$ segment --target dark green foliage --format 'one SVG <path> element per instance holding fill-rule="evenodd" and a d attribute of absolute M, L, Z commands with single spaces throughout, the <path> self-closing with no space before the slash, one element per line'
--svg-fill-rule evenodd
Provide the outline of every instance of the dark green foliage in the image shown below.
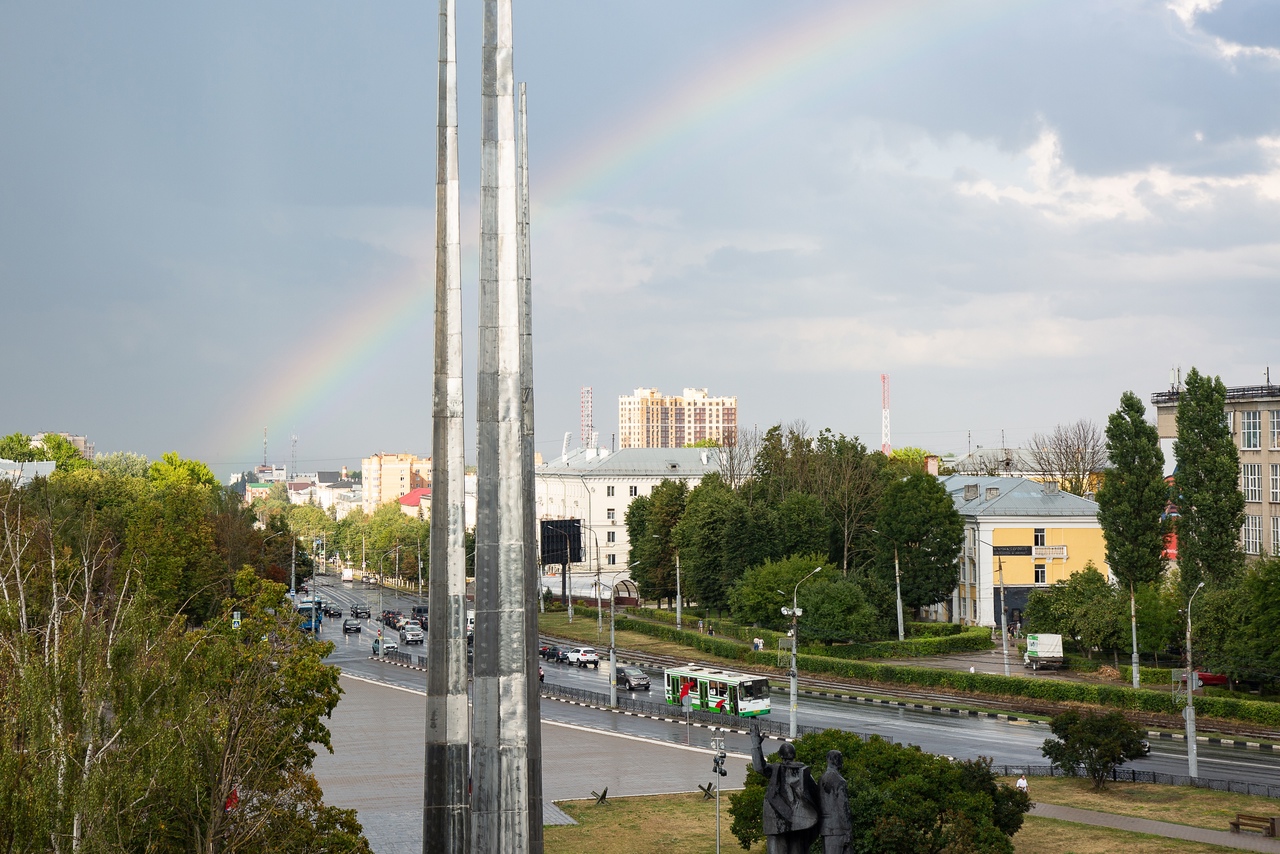
<path fill-rule="evenodd" d="M 1227 390 L 1220 378 L 1203 376 L 1193 367 L 1189 372 L 1178 403 L 1175 486 L 1179 517 L 1177 521 L 1179 569 L 1184 598 L 1189 597 L 1198 583 L 1226 584 L 1244 565 L 1239 536 L 1244 520 L 1244 500 L 1239 488 L 1239 456 L 1224 417 Z"/>
<path fill-rule="evenodd" d="M 773 515 L 773 539 L 768 545 L 768 556 L 777 559 L 803 554 L 821 553 L 828 550 L 830 538 L 829 531 L 830 525 L 822 502 L 814 495 L 803 492 L 792 492 L 778 505 Z"/>
<path fill-rule="evenodd" d="M 1169 527 L 1164 517 L 1168 494 L 1163 474 L 1164 459 L 1156 427 L 1145 420 L 1145 407 L 1134 393 L 1127 391 L 1122 395 L 1120 409 L 1110 415 L 1106 430 L 1108 455 L 1110 466 L 1097 493 L 1098 518 L 1106 543 L 1107 563 L 1124 588 L 1158 581 L 1165 569 L 1164 547 Z"/>
<path fill-rule="evenodd" d="M 900 568 L 901 593 L 904 607 L 914 609 L 942 602 L 955 589 L 958 579 L 958 558 L 963 542 L 963 522 L 944 486 L 937 478 L 926 473 L 917 472 L 891 483 L 884 491 L 876 526 L 876 569 L 883 583 L 893 585 L 895 550 Z"/>
<path fill-rule="evenodd" d="M 1027 795 L 997 781 L 991 772 L 989 760 L 955 761 L 875 738 L 865 741 L 851 733 L 831 730 L 803 736 L 795 742 L 797 760 L 810 765 L 815 778 L 825 769 L 827 752 L 838 749 L 844 756 L 843 773 L 848 782 L 853 828 L 851 851 L 868 853 L 889 851 L 930 852 L 1014 852 L 1012 841 L 1031 805 Z M 744 849 L 763 839 L 763 801 L 765 786 L 763 778 L 749 767 L 744 789 L 730 796 L 731 831 Z"/>
<path fill-rule="evenodd" d="M 717 473 L 711 473 L 689 493 L 685 509 L 673 532 L 673 539 L 681 558 L 682 589 L 686 597 L 697 601 L 701 607 L 719 611 L 727 608 L 729 593 L 747 566 L 759 563 L 766 544 L 763 537 L 756 532 L 747 506 L 723 481 Z"/>
<path fill-rule="evenodd" d="M 1100 714 L 1069 711 L 1052 718 L 1050 726 L 1055 738 L 1044 741 L 1042 754 L 1067 774 L 1074 777 L 1081 773 L 1092 780 L 1096 791 L 1103 789 L 1112 770 L 1130 760 L 1146 756 L 1149 751 L 1143 739 L 1144 730 L 1117 711 Z"/>
<path fill-rule="evenodd" d="M 807 649 L 802 647 L 802 652 L 815 655 L 825 655 L 838 658 L 861 659 L 919 657 L 988 650 L 994 648 L 990 630 L 983 626 L 957 627 L 961 632 L 947 635 L 925 635 L 917 637 L 909 637 L 903 641 L 882 641 L 870 643 L 851 643 L 822 648 L 816 647 Z"/>
<path fill-rule="evenodd" d="M 783 607 L 791 608 L 795 586 L 816 567 L 822 566 L 825 559 L 822 555 L 805 555 L 778 561 L 769 561 L 746 572 L 730 596 L 730 604 L 735 620 L 744 625 L 757 625 L 779 631 L 786 631 L 791 619 L 780 612 Z M 816 579 L 811 579 L 807 584 L 813 584 Z M 802 603 L 805 590 L 802 586 Z"/>
<path fill-rule="evenodd" d="M 871 640 L 880 635 L 882 627 L 875 608 L 870 605 L 861 585 L 855 581 L 838 575 L 824 577 L 822 573 L 802 585 L 799 590 L 798 602 L 804 613 L 798 622 L 798 633 L 801 643 L 810 642 L 829 643 Z"/>
<path fill-rule="evenodd" d="M 676 592 L 675 558 L 677 550 L 674 532 L 684 513 L 690 490 L 684 482 L 665 479 L 652 490 L 650 497 L 637 497 L 628 508 L 626 518 L 630 547 L 629 560 L 632 576 L 643 598 L 673 598 Z"/>

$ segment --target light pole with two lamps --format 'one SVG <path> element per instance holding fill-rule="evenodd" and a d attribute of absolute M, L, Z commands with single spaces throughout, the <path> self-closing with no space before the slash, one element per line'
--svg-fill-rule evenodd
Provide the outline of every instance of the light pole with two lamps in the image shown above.
<path fill-rule="evenodd" d="M 791 617 L 791 664 L 789 676 L 790 680 L 790 713 L 789 736 L 794 739 L 797 733 L 798 683 L 797 660 L 798 632 L 797 618 L 802 614 L 802 610 L 798 608 L 798 588 L 806 580 L 822 570 L 820 565 L 797 582 L 793 591 L 793 606 L 789 609 L 785 606 L 781 609 L 783 614 Z"/>
<path fill-rule="evenodd" d="M 982 545 L 988 546 L 992 548 L 993 557 L 996 559 L 1000 576 L 1001 603 L 1000 624 L 1001 631 L 1004 675 L 1007 677 L 1011 675 L 1010 668 L 1008 646 L 1007 617 L 1007 603 L 1005 582 L 1002 563 L 1002 555 L 996 554 L 996 546 L 975 537 L 975 541 Z"/>

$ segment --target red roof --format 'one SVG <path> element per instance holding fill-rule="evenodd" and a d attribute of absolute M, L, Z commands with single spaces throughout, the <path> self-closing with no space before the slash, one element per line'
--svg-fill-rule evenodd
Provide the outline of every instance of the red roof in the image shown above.
<path fill-rule="evenodd" d="M 415 488 L 398 500 L 400 504 L 406 506 L 419 506 L 423 500 L 429 500 L 431 495 L 431 487 Z"/>

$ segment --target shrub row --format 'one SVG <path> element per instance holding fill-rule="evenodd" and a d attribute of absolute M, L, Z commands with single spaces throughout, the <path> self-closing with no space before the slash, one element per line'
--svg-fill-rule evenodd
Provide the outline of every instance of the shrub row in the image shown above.
<path fill-rule="evenodd" d="M 1139 680 L 1141 685 L 1150 685 L 1168 688 L 1172 683 L 1172 671 L 1167 668 L 1159 668 L 1140 666 L 1139 671 Z M 1125 682 L 1130 685 L 1132 681 L 1132 665 L 1122 665 L 1119 669 Z"/>
<path fill-rule="evenodd" d="M 988 650 L 994 647 L 989 629 L 979 626 L 968 627 L 961 633 L 944 636 L 927 636 L 907 639 L 903 641 L 889 641 L 833 645 L 829 647 L 801 647 L 801 653 L 844 659 L 866 659 L 928 656 Z"/>
<path fill-rule="evenodd" d="M 920 622 L 907 622 L 905 627 L 907 637 L 943 637 L 957 635 L 969 628 L 956 623 Z"/>
<path fill-rule="evenodd" d="M 776 649 L 777 639 L 787 635 L 758 627 L 745 626 L 729 620 L 711 619 L 702 618 L 685 613 L 684 618 L 685 627 L 696 625 L 696 620 L 703 619 L 706 627 L 714 631 L 716 636 L 727 636 L 749 644 L 756 638 L 763 639 L 766 650 Z M 670 610 L 629 607 L 625 611 L 640 620 L 655 621 L 675 627 L 675 612 Z"/>
<path fill-rule="evenodd" d="M 735 660 L 743 660 L 751 650 L 746 646 L 733 640 L 702 634 L 698 632 L 678 629 L 674 627 L 628 617 L 616 619 L 615 625 L 617 629 L 637 632 L 655 638 L 676 643 L 720 657 Z"/>

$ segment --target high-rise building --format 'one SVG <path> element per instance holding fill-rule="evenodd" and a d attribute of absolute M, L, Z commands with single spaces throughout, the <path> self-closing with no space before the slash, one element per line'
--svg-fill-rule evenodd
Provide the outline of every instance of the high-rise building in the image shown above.
<path fill-rule="evenodd" d="M 382 505 L 399 499 L 415 489 L 431 486 L 431 460 L 406 453 L 400 454 L 379 453 L 362 460 L 362 507 L 365 513 L 372 514 Z"/>
<path fill-rule="evenodd" d="M 1263 386 L 1227 387 L 1224 415 L 1239 453 L 1240 465 L 1240 487 L 1245 499 L 1245 521 L 1241 534 L 1242 548 L 1247 555 L 1280 555 L 1280 387 L 1269 382 Z M 1166 459 L 1166 470 L 1172 472 L 1174 460 L 1172 445 L 1177 436 L 1176 414 L 1181 387 L 1176 386 L 1167 391 L 1155 393 L 1151 399 L 1156 409 L 1157 428 Z"/>
<path fill-rule="evenodd" d="M 682 396 L 664 396 L 655 388 L 638 388 L 633 395 L 619 397 L 619 449 L 646 448 L 679 448 L 710 440 L 722 445 L 731 445 L 736 442 L 738 425 L 737 397 L 709 397 L 707 389 L 684 388 Z"/>

